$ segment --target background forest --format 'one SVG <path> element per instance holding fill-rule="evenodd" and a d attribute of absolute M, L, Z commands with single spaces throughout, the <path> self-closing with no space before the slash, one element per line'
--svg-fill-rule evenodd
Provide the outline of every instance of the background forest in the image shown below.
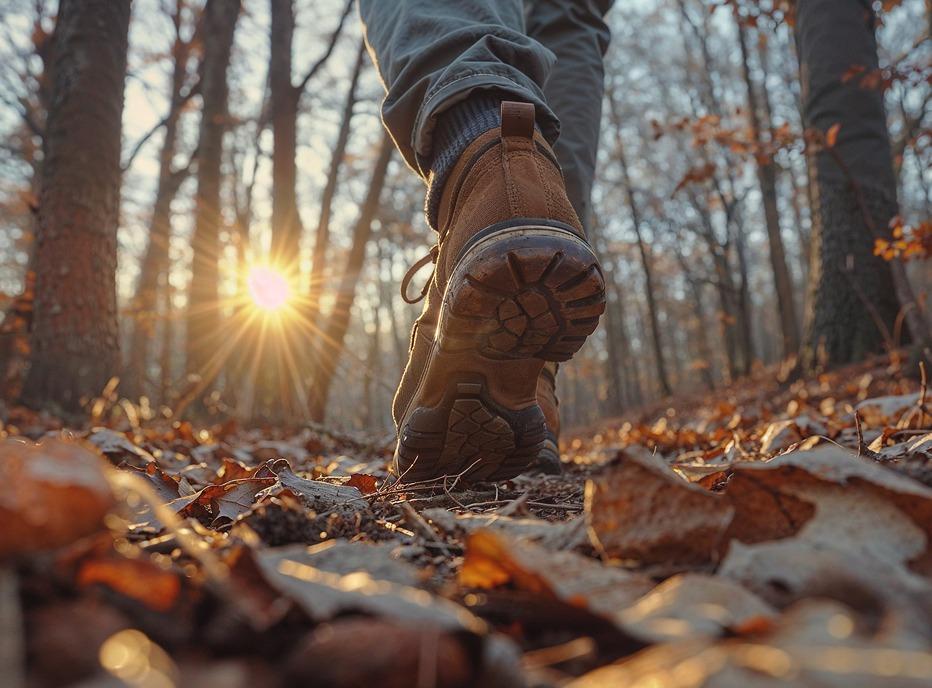
<path fill-rule="evenodd" d="M 143 400 L 132 412 L 145 415 L 219 412 L 247 420 L 324 421 L 337 428 L 391 431 L 390 400 L 407 354 L 407 336 L 418 310 L 399 298 L 400 279 L 433 241 L 422 215 L 423 185 L 395 153 L 377 118 L 383 90 L 366 54 L 354 6 L 342 0 L 139 0 L 106 4 L 112 20 L 99 31 L 96 72 L 76 68 L 72 39 L 84 29 L 80 11 L 62 12 L 52 0 L 1 0 L 0 5 L 0 269 L 0 381 L 6 402 L 73 413 L 95 398 Z M 589 423 L 679 393 L 711 391 L 770 365 L 785 375 L 802 370 L 842 364 L 928 338 L 928 261 L 932 197 L 932 42 L 928 39 L 932 8 L 927 0 L 873 2 L 878 21 L 876 50 L 857 10 L 851 41 L 826 41 L 818 20 L 779 0 L 619 0 L 608 17 L 614 37 L 606 61 L 606 89 L 598 177 L 588 224 L 611 284 L 603 326 L 560 377 L 565 423 Z M 825 88 L 825 73 L 843 62 L 844 84 L 856 84 L 865 106 L 851 106 L 851 89 Z M 81 275 L 55 268 L 68 251 L 79 252 Z M 72 192 L 91 218 L 61 217 Z M 55 98 L 56 88 L 78 79 L 72 100 Z M 73 116 L 83 97 L 94 117 Z M 68 241 L 69 226 L 89 228 Z"/>

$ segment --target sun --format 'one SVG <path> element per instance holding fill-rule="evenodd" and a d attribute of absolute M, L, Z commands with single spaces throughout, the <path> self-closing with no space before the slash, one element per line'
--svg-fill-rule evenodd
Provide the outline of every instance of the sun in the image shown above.
<path fill-rule="evenodd" d="M 251 267 L 246 278 L 246 284 L 249 296 L 255 307 L 268 313 L 275 313 L 279 312 L 288 305 L 292 297 L 292 288 L 286 275 L 276 268 L 265 265 Z"/>

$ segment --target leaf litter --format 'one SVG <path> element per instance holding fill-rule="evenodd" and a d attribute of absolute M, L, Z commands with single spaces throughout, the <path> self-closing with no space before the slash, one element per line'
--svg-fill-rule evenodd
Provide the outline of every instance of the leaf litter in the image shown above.
<path fill-rule="evenodd" d="M 526 475 L 504 483 L 463 486 L 457 477 L 399 486 L 387 472 L 392 447 L 380 439 L 341 435 L 318 425 L 287 432 L 128 419 L 118 407 L 94 428 L 63 430 L 57 420 L 12 408 L 4 420 L 0 453 L 0 627 L 19 629 L 21 641 L 5 642 L 1 670 L 34 686 L 521 686 L 926 686 L 932 681 L 932 415 L 915 382 L 893 375 L 886 360 L 875 361 L 783 387 L 757 380 L 620 419 L 565 440 L 563 476 Z"/>

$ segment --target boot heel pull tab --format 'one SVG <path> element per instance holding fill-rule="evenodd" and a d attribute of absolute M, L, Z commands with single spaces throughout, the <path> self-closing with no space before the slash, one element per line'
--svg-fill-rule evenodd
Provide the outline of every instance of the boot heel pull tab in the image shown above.
<path fill-rule="evenodd" d="M 535 120 L 535 106 L 531 103 L 508 101 L 501 101 L 501 138 L 522 138 L 533 141 Z"/>

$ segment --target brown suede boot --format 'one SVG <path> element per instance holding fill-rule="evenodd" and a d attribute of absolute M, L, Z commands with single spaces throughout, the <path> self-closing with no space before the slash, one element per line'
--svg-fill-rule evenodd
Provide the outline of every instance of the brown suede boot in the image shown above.
<path fill-rule="evenodd" d="M 556 377 L 558 364 L 553 362 L 546 362 L 538 379 L 537 390 L 537 400 L 544 416 L 547 428 L 546 436 L 536 460 L 536 468 L 542 472 L 549 474 L 562 474 L 562 465 L 559 448 L 560 423 L 559 410 L 559 403 L 556 393 Z"/>
<path fill-rule="evenodd" d="M 501 480 L 516 476 L 535 461 L 547 438 L 546 419 L 537 398 L 538 379 L 545 362 L 570 359 L 594 330 L 605 307 L 604 282 L 601 269 L 566 195 L 563 179 L 550 147 L 534 128 L 534 110 L 531 104 L 502 102 L 502 126 L 480 136 L 463 152 L 443 187 L 438 218 L 439 245 L 430 253 L 436 264 L 423 311 L 412 334 L 410 357 L 392 407 L 399 434 L 393 468 L 407 482 L 461 473 L 464 480 Z"/>

